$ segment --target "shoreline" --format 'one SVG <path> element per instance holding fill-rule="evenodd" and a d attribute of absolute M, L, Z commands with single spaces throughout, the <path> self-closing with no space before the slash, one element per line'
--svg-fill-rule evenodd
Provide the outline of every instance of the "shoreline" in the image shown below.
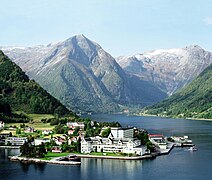
<path fill-rule="evenodd" d="M 38 163 L 36 164 L 43 163 L 51 164 L 66 165 L 81 165 L 81 162 L 69 161 L 59 161 L 54 159 L 50 160 L 43 160 L 35 158 L 30 158 L 15 156 L 9 156 L 7 157 L 11 160 L 9 161 L 16 161 L 27 164 L 34 163 Z"/>
<path fill-rule="evenodd" d="M 155 155 L 149 155 L 139 156 L 131 157 L 125 156 L 127 157 L 121 156 L 110 156 L 96 155 L 76 154 L 77 157 L 82 158 L 87 158 L 102 159 L 106 159 L 121 160 L 140 160 L 147 159 L 151 159 L 155 157 Z"/>
<path fill-rule="evenodd" d="M 136 115 L 138 116 L 155 117 L 167 118 L 180 119 L 193 120 L 208 121 L 212 121 L 212 119 L 198 118 L 185 117 L 185 118 L 176 117 L 162 116 L 151 114 L 147 114 L 143 113 L 141 114 Z"/>
<path fill-rule="evenodd" d="M 156 158 L 158 156 L 165 155 L 169 154 L 174 147 L 174 143 L 167 149 L 165 149 L 158 153 L 154 153 L 146 155 L 140 156 L 128 157 L 130 156 L 123 157 L 125 156 L 110 156 L 98 155 L 80 154 L 75 154 L 77 158 L 87 158 L 100 159 L 104 159 L 121 160 L 137 160 L 152 159 Z M 7 157 L 11 160 L 9 161 L 17 161 L 19 162 L 28 164 L 33 163 L 45 163 L 50 164 L 67 165 L 81 165 L 81 162 L 71 161 L 59 161 L 58 159 L 64 158 L 67 156 L 63 156 L 51 159 L 52 160 L 44 160 L 35 158 L 31 158 L 16 156 L 9 156 Z"/>

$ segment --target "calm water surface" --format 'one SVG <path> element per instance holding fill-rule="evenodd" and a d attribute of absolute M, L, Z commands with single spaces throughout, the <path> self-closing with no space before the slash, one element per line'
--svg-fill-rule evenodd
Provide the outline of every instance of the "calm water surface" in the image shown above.
<path fill-rule="evenodd" d="M 81 159 L 81 166 L 66 166 L 42 164 L 43 165 L 34 164 L 26 165 L 16 162 L 9 162 L 5 156 L 17 153 L 15 150 L 8 150 L 0 149 L 0 180 L 9 179 L 29 179 L 33 180 L 44 179 L 67 179 L 78 180 L 94 179 L 98 180 L 129 179 L 156 180 L 160 179 L 185 180 L 189 179 L 196 180 L 212 180 L 212 122 L 206 121 L 200 121 L 152 117 L 140 117 L 120 115 L 105 115 L 99 114 L 97 115 L 92 115 L 91 118 L 98 121 L 119 121 L 124 126 L 134 126 L 147 129 L 151 133 L 161 133 L 166 136 L 173 135 L 188 135 L 198 147 L 198 151 L 194 152 L 191 152 L 185 149 L 175 147 L 169 155 L 160 156 L 152 160 L 134 161 L 112 160 L 88 159 Z"/>

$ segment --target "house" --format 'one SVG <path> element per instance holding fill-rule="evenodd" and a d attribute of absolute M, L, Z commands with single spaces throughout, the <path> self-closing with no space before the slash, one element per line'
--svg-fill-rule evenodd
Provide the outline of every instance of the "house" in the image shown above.
<path fill-rule="evenodd" d="M 76 143 L 78 139 L 78 137 L 71 137 L 73 138 L 69 138 L 68 141 L 68 145 L 71 145 L 72 142 Z"/>
<path fill-rule="evenodd" d="M 73 135 L 74 131 L 75 130 L 68 130 L 68 135 Z"/>
<path fill-rule="evenodd" d="M 60 147 L 58 146 L 56 146 L 52 148 L 52 152 L 57 153 L 61 153 L 62 151 Z"/>
<path fill-rule="evenodd" d="M 122 153 L 130 153 L 138 155 L 142 155 L 145 154 L 146 149 L 143 145 L 143 147 L 141 147 L 141 141 L 137 139 L 125 138 L 104 138 L 97 136 L 95 137 L 83 138 L 81 141 L 81 153 L 99 152 L 103 152 Z"/>
<path fill-rule="evenodd" d="M 149 139 L 150 141 L 161 149 L 167 149 L 168 148 L 168 144 L 165 139 L 163 135 L 161 134 L 149 134 Z"/>
<path fill-rule="evenodd" d="M 53 131 L 51 130 L 43 130 L 42 133 L 44 135 L 48 135 L 53 133 Z"/>
<path fill-rule="evenodd" d="M 67 126 L 70 128 L 74 129 L 78 127 L 83 130 L 85 125 L 84 124 L 83 122 L 67 122 Z"/>
<path fill-rule="evenodd" d="M 24 131 L 26 133 L 33 133 L 35 131 L 33 127 L 26 127 Z"/>
<path fill-rule="evenodd" d="M 42 145 L 40 144 L 44 143 L 50 142 L 50 139 L 46 138 L 36 138 L 38 139 L 34 139 L 34 142 L 35 146 Z"/>
<path fill-rule="evenodd" d="M 5 124 L 3 121 L 0 121 L 0 130 L 4 128 Z"/>
<path fill-rule="evenodd" d="M 20 146 L 24 144 L 25 142 L 29 142 L 28 141 L 27 137 L 9 137 L 5 139 L 5 145 L 11 145 L 9 144 L 16 146 Z"/>
<path fill-rule="evenodd" d="M 56 142 L 55 143 L 58 145 L 62 145 L 61 144 L 66 142 L 66 139 L 63 137 L 62 137 L 56 136 L 58 137 L 53 137 L 52 140 Z"/>

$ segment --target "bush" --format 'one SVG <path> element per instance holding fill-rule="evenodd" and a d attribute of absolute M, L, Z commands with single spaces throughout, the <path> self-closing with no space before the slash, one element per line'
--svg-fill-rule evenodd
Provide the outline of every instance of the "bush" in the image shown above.
<path fill-rule="evenodd" d="M 59 119 L 53 118 L 52 120 L 51 118 L 50 125 L 58 125 L 59 123 Z"/>

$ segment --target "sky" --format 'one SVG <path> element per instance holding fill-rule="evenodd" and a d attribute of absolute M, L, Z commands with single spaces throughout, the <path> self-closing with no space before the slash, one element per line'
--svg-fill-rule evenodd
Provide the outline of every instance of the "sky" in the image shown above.
<path fill-rule="evenodd" d="M 181 48 L 193 44 L 197 44 L 207 50 L 212 51 L 212 5 L 211 0 L 120 0 L 0 0 L 1 7 L 0 14 L 0 46 L 23 46 L 46 45 L 52 42 L 61 41 L 78 34 L 83 34 L 88 38 L 98 43 L 108 52 L 115 57 L 122 55 L 130 55 L 156 49 Z"/>

